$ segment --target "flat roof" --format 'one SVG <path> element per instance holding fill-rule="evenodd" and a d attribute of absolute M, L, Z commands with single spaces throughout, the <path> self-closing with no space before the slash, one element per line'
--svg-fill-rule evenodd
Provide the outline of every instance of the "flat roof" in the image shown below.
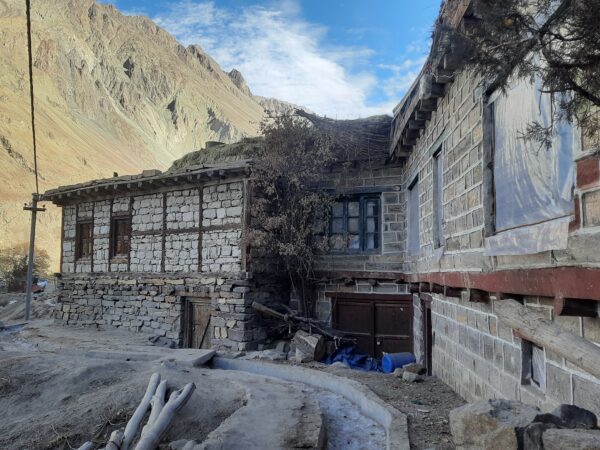
<path fill-rule="evenodd" d="M 157 169 L 145 170 L 141 174 L 120 176 L 93 180 L 77 184 L 62 186 L 46 191 L 40 199 L 51 201 L 56 204 L 62 204 L 69 203 L 76 199 L 103 197 L 109 195 L 121 195 L 131 190 L 149 190 L 159 187 L 171 187 L 180 185 L 199 184 L 207 181 L 237 177 L 249 175 L 249 170 L 252 164 L 252 160 L 247 159 L 216 165 L 190 166 L 173 171 L 163 172 Z"/>

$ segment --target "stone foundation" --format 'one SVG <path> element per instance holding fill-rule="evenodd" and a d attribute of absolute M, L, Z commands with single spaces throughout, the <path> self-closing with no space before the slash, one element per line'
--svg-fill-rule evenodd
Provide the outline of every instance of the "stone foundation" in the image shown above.
<path fill-rule="evenodd" d="M 92 274 L 63 276 L 59 304 L 54 312 L 56 320 L 69 325 L 124 328 L 133 331 L 140 331 L 167 337 L 183 344 L 184 305 L 187 297 L 205 297 L 211 300 L 211 347 L 224 348 L 235 350 L 253 349 L 267 338 L 264 320 L 250 307 L 253 301 L 281 300 L 280 296 L 282 292 L 279 280 L 262 278 L 254 279 L 249 273 L 205 274 L 187 274 L 180 276 L 167 274 L 119 273 Z"/>
<path fill-rule="evenodd" d="M 433 363 L 433 374 L 441 379 L 468 401 L 503 398 L 520 401 L 537 406 L 546 411 L 551 410 L 561 403 L 574 404 L 600 414 L 600 380 L 586 373 L 570 362 L 548 350 L 544 350 L 545 386 L 539 386 L 527 380 L 527 361 L 523 350 L 529 344 L 513 335 L 513 331 L 499 322 L 493 311 L 493 303 L 470 303 L 465 295 L 461 298 L 446 297 L 432 293 Z M 544 312 L 558 325 L 573 333 L 600 344 L 600 318 L 552 317 L 552 301 L 544 298 L 531 297 L 523 300 L 528 307 Z M 422 333 L 419 295 L 414 295 L 414 311 L 415 353 L 422 359 L 424 355 L 423 340 L 418 334 Z"/>

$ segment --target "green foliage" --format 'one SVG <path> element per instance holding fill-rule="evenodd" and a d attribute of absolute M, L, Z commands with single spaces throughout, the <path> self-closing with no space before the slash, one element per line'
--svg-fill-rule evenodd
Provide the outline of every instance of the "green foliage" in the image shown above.
<path fill-rule="evenodd" d="M 265 255 L 274 255 L 282 264 L 299 299 L 305 315 L 311 315 L 314 311 L 314 272 L 318 257 L 329 249 L 326 237 L 317 231 L 323 230 L 327 223 L 333 196 L 319 188 L 323 181 L 328 167 L 336 160 L 331 139 L 318 131 L 306 121 L 291 115 L 276 117 L 272 122 L 263 124 L 264 145 L 253 167 L 253 184 L 254 188 L 252 230 L 248 236 L 249 244 L 255 248 L 260 248 Z"/>
<path fill-rule="evenodd" d="M 0 278 L 6 285 L 10 292 L 21 291 L 23 288 L 27 273 L 28 259 L 28 244 L 22 243 L 6 248 L 0 250 Z M 34 276 L 43 277 L 49 273 L 50 262 L 48 253 L 42 249 L 36 249 L 34 261 Z"/>
<path fill-rule="evenodd" d="M 471 8 L 472 15 L 464 26 L 450 32 L 452 47 L 461 49 L 464 53 L 469 66 L 475 69 L 487 83 L 488 90 L 505 89 L 512 77 L 532 79 L 536 77 L 541 80 L 544 92 L 560 95 L 554 118 L 578 122 L 588 136 L 596 135 L 600 127 L 597 112 L 600 105 L 600 31 L 600 0 L 473 0 Z M 544 141 L 544 131 L 534 123 L 529 133 Z"/>

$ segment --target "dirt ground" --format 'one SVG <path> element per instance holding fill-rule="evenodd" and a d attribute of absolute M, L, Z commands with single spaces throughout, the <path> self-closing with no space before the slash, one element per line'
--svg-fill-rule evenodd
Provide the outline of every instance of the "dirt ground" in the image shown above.
<path fill-rule="evenodd" d="M 311 363 L 309 367 L 353 379 L 366 385 L 381 398 L 400 411 L 407 415 L 411 448 L 421 450 L 434 448 L 438 450 L 449 450 L 455 448 L 450 431 L 448 418 L 451 410 L 466 403 L 463 399 L 440 380 L 434 377 L 425 377 L 425 381 L 415 383 L 407 382 L 388 374 L 355 370 L 331 366 L 319 363 Z"/>

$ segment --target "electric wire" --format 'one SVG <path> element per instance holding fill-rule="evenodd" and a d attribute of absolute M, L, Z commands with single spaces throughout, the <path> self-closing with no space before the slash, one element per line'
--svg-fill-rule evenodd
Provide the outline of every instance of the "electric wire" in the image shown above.
<path fill-rule="evenodd" d="M 37 159 L 36 137 L 35 122 L 34 94 L 33 77 L 32 45 L 31 28 L 31 9 L 30 0 L 26 0 L 26 15 L 27 29 L 28 51 L 29 73 L 30 94 L 31 114 L 31 124 L 32 130 L 33 150 L 34 168 L 35 180 L 36 194 L 39 194 L 38 168 Z"/>

